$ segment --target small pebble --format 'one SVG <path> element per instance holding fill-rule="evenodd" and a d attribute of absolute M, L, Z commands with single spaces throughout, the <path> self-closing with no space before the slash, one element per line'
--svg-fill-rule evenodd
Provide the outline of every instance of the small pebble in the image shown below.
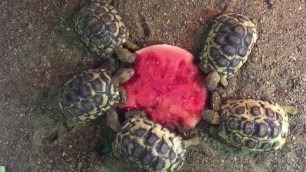
<path fill-rule="evenodd" d="M 46 77 L 49 81 L 51 79 L 51 75 L 49 74 L 47 74 Z"/>
<path fill-rule="evenodd" d="M 267 0 L 267 3 L 270 5 L 274 5 L 275 4 L 275 0 Z"/>
<path fill-rule="evenodd" d="M 227 96 L 227 94 L 225 92 L 221 94 L 222 99 L 223 98 L 226 98 Z"/>
<path fill-rule="evenodd" d="M 82 161 L 81 163 L 80 161 L 78 164 L 78 170 L 81 170 L 83 165 Z"/>
<path fill-rule="evenodd" d="M 272 8 L 273 6 L 274 4 L 275 6 L 275 0 L 266 0 L 267 5 L 268 3 L 268 8 Z"/>

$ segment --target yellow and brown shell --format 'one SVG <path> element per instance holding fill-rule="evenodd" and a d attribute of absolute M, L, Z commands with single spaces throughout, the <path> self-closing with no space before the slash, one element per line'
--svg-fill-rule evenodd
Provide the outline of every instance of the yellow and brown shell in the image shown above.
<path fill-rule="evenodd" d="M 66 118 L 67 118 L 73 122 L 82 123 L 94 119 L 98 116 L 103 114 L 108 110 L 112 108 L 115 104 L 119 102 L 119 94 L 117 86 L 113 85 L 111 82 L 111 77 L 109 73 L 103 69 L 91 69 L 87 71 L 84 71 L 80 74 L 74 77 L 65 84 L 62 90 L 60 95 L 59 102 L 60 107 Z"/>
<path fill-rule="evenodd" d="M 115 142 L 116 146 L 123 155 L 132 161 L 137 163 L 141 168 L 151 171 L 176 171 L 180 169 L 183 164 L 185 160 L 185 154 L 187 146 L 186 146 L 181 137 L 171 132 L 157 123 L 152 122 L 145 117 L 136 115 L 126 121 L 121 130 L 117 135 Z"/>
<path fill-rule="evenodd" d="M 103 58 L 108 58 L 113 52 L 115 48 L 122 45 L 126 40 L 128 36 L 127 30 L 120 16 L 115 8 L 108 4 L 104 1 L 98 0 L 92 0 L 83 6 L 77 15 L 75 23 L 75 28 L 81 37 L 81 39 L 92 51 L 96 53 Z"/>
<path fill-rule="evenodd" d="M 289 130 L 288 116 L 284 109 L 282 109 L 279 105 L 270 103 L 265 101 L 249 99 L 242 100 L 229 100 L 221 106 L 220 115 L 219 136 L 229 143 L 238 147 L 255 151 L 271 151 L 279 149 L 283 146 L 286 140 Z"/>
<path fill-rule="evenodd" d="M 200 57 L 201 62 L 200 67 L 204 72 L 208 73 L 212 71 L 217 71 L 221 77 L 229 77 L 234 75 L 237 71 L 246 61 L 257 39 L 257 32 L 254 24 L 246 17 L 242 15 L 234 13 L 227 13 L 221 15 L 215 19 L 211 29 L 205 43 L 204 49 Z"/>

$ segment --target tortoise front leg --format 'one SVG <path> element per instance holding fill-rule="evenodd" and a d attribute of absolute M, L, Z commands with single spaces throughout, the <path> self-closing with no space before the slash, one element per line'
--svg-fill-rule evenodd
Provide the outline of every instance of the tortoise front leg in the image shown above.
<path fill-rule="evenodd" d="M 119 70 L 114 77 L 113 77 L 111 82 L 115 85 L 119 86 L 119 84 L 126 82 L 133 76 L 135 71 L 134 70 L 134 69 L 129 68 L 126 68 Z M 124 88 L 120 87 L 118 87 L 118 89 L 120 97 L 120 103 L 125 104 L 127 103 L 126 96 Z"/>
<path fill-rule="evenodd" d="M 136 54 L 131 52 L 127 49 L 122 47 L 118 47 L 115 49 L 115 53 L 117 54 L 118 59 L 124 62 L 129 63 L 133 63 L 135 60 L 137 56 Z"/>
<path fill-rule="evenodd" d="M 126 48 L 132 51 L 138 51 L 140 48 L 138 45 L 133 43 L 128 40 L 126 40 L 126 42 L 124 44 L 125 47 L 128 47 Z"/>
<path fill-rule="evenodd" d="M 106 125 L 110 128 L 117 133 L 118 132 L 120 131 L 121 127 L 121 126 L 118 116 L 117 112 L 115 110 L 111 109 L 112 110 L 108 110 L 106 113 L 106 121 L 107 121 Z"/>
<path fill-rule="evenodd" d="M 203 120 L 211 124 L 219 124 L 220 122 L 220 117 L 218 113 L 218 112 L 215 111 L 210 109 L 208 109 L 206 110 L 201 113 L 202 117 Z"/>
<path fill-rule="evenodd" d="M 200 142 L 200 138 L 196 136 L 196 137 L 191 138 L 186 140 L 184 140 L 185 145 L 188 147 L 193 146 L 197 146 Z"/>
<path fill-rule="evenodd" d="M 119 70 L 112 79 L 111 81 L 114 85 L 118 85 L 122 83 L 126 82 L 133 76 L 135 71 L 134 70 L 134 69 L 129 68 L 125 68 L 120 70 Z"/>
<path fill-rule="evenodd" d="M 119 101 L 120 103 L 125 105 L 126 104 L 127 104 L 126 92 L 124 88 L 120 87 L 118 88 L 119 90 L 120 100 Z"/>
<path fill-rule="evenodd" d="M 205 80 L 206 86 L 209 91 L 211 91 L 215 90 L 218 85 L 220 81 L 220 76 L 218 72 L 214 71 L 212 72 L 210 72 L 206 78 Z"/>
<path fill-rule="evenodd" d="M 140 49 L 139 46 L 127 40 L 124 44 L 124 45 L 126 48 L 121 47 L 123 46 L 117 47 L 115 50 L 116 55 L 117 53 L 118 59 L 119 59 L 124 62 L 131 63 L 133 63 L 135 60 L 137 56 L 137 54 L 135 53 L 130 52 L 132 51 L 134 52 Z"/>

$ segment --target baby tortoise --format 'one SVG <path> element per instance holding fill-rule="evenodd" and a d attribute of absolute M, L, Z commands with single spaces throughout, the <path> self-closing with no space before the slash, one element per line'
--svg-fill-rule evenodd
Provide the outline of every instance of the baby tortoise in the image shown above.
<path fill-rule="evenodd" d="M 110 5 L 108 1 L 104 0 L 92 0 L 83 6 L 77 15 L 75 23 L 75 28 L 81 37 L 81 39 L 92 51 L 96 53 L 103 58 L 109 58 L 113 53 L 115 51 L 119 59 L 125 62 L 131 63 L 135 61 L 136 56 L 132 54 L 129 50 L 123 48 L 123 44 L 129 48 L 134 50 L 139 49 L 138 46 L 128 41 L 127 40 L 129 34 L 126 27 L 116 9 Z"/>
<path fill-rule="evenodd" d="M 220 93 L 214 92 L 212 97 L 213 101 L 212 106 L 214 110 L 207 110 L 203 112 L 202 116 L 204 120 L 212 124 L 219 124 L 218 129 L 218 135 L 227 142 L 235 146 L 253 151 L 273 151 L 281 148 L 284 144 L 289 131 L 288 114 L 297 114 L 297 108 L 290 106 L 280 106 L 277 104 L 259 100 L 248 99 L 236 100 L 229 100 L 221 105 Z"/>
<path fill-rule="evenodd" d="M 87 71 L 84 71 L 80 74 L 75 76 L 65 84 L 61 92 L 59 99 L 59 105 L 64 115 L 67 119 L 73 123 L 85 123 L 85 122 L 96 118 L 112 109 L 118 102 L 125 103 L 124 89 L 119 88 L 119 84 L 127 81 L 134 73 L 134 69 L 120 69 L 113 78 L 111 74 L 106 70 L 102 68 L 98 69 L 91 69 Z"/>
<path fill-rule="evenodd" d="M 138 111 L 131 111 L 127 121 L 123 125 L 120 131 L 117 133 L 115 141 L 113 144 L 113 148 L 117 155 L 121 154 L 133 162 L 137 164 L 142 168 L 151 171 L 175 171 L 179 170 L 182 166 L 185 160 L 185 155 L 187 147 L 189 146 L 198 144 L 199 142 L 198 138 L 193 138 L 188 140 L 184 140 L 178 135 L 169 131 L 168 129 L 157 123 L 151 121 L 145 117 L 145 113 Z"/>
<path fill-rule="evenodd" d="M 234 13 L 226 13 L 221 15 L 215 19 L 211 29 L 205 43 L 204 49 L 200 57 L 201 62 L 199 67 L 206 73 L 210 73 L 209 74 L 206 79 L 207 88 L 211 91 L 215 89 L 219 82 L 224 86 L 228 86 L 227 78 L 233 76 L 238 70 L 246 61 L 257 39 L 257 32 L 254 24 L 246 17 L 242 15 Z"/>

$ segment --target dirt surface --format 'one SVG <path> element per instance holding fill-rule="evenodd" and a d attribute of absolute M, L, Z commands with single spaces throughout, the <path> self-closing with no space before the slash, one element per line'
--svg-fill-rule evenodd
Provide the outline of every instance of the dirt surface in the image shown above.
<path fill-rule="evenodd" d="M 101 63 L 100 59 L 85 48 L 74 31 L 72 19 L 75 12 L 84 1 L 78 0 L 0 0 L 0 7 L 0 165 L 4 165 L 11 171 L 138 171 L 136 167 L 127 162 L 122 158 L 116 158 L 110 153 L 104 153 L 103 150 L 114 137 L 114 133 L 103 125 L 104 119 L 99 119 L 69 131 L 63 130 L 55 116 L 57 107 L 51 103 L 54 92 L 71 77 L 83 70 L 98 67 Z M 306 171 L 306 117 L 305 113 L 306 91 L 306 0 L 244 0 L 239 0 L 237 4 L 231 7 L 232 10 L 245 15 L 257 22 L 259 38 L 248 60 L 236 76 L 229 80 L 229 87 L 225 89 L 220 89 L 224 98 L 257 98 L 265 100 L 270 100 L 286 105 L 295 105 L 299 110 L 297 115 L 290 117 L 290 128 L 291 132 L 284 148 L 280 151 L 268 153 L 257 153 L 242 151 L 226 144 L 208 134 L 202 121 L 197 127 L 202 137 L 202 141 L 199 145 L 188 150 L 187 160 L 181 171 L 292 171 Z M 149 45 L 159 43 L 165 43 L 178 46 L 189 50 L 197 58 L 201 50 L 212 20 L 216 16 L 221 13 L 230 1 L 212 0 L 207 1 L 199 0 L 170 0 L 166 1 L 158 0 L 116 0 L 113 4 L 122 16 L 130 31 L 130 40 L 143 47 Z"/>

